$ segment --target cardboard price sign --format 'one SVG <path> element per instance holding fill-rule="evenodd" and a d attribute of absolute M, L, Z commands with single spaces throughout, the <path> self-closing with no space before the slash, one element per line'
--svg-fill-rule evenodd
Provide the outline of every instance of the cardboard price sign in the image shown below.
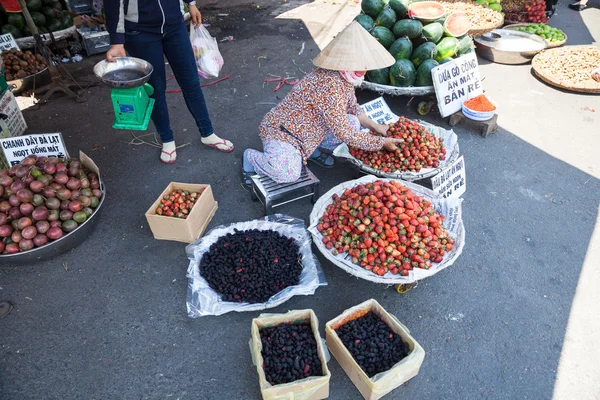
<path fill-rule="evenodd" d="M 64 144 L 63 138 L 61 133 L 48 133 L 44 134 L 34 134 L 0 139 L 0 145 L 5 156 L 6 161 L 11 166 L 17 164 L 29 155 L 46 156 L 50 157 L 67 158 L 69 157 Z"/>
<path fill-rule="evenodd" d="M 438 103 L 438 107 L 442 117 L 446 117 L 461 110 L 463 102 L 471 98 L 483 93 L 476 55 L 473 52 L 446 63 L 432 69 L 432 77 Z"/>
<path fill-rule="evenodd" d="M 460 156 L 456 161 L 449 165 L 441 172 L 433 177 L 432 178 L 432 190 L 445 198 L 459 198 L 466 190 L 466 174 L 464 160 L 464 156 Z"/>
<path fill-rule="evenodd" d="M 7 33 L 7 34 L 0 35 L 0 52 L 5 50 L 9 50 L 15 48 L 20 51 L 20 49 L 11 33 Z"/>
<path fill-rule="evenodd" d="M 395 122 L 399 119 L 391 110 L 383 98 L 381 97 L 364 104 L 360 107 L 370 119 L 380 124 L 389 124 Z"/>

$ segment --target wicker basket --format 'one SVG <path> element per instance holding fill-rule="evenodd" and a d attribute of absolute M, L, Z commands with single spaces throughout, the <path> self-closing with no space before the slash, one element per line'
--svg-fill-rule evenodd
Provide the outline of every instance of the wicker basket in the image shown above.
<path fill-rule="evenodd" d="M 532 68 L 537 77 L 548 84 L 565 90 L 583 93 L 600 94 L 600 83 L 591 78 L 575 84 L 555 74 L 543 67 L 546 63 L 559 60 L 563 63 L 568 63 L 570 58 L 576 60 L 580 58 L 578 51 L 586 49 L 594 49 L 597 55 L 599 65 L 600 63 L 600 51 L 596 46 L 567 46 L 543 51 L 534 57 L 532 61 Z M 596 66 L 591 67 L 592 71 Z"/>
<path fill-rule="evenodd" d="M 559 47 L 563 45 L 567 42 L 568 38 L 566 34 L 563 31 L 563 36 L 564 34 L 565 38 L 563 41 L 553 42 L 546 40 L 547 44 L 547 49 L 549 49 Z M 527 23 L 519 23 L 515 24 L 505 25 L 503 29 L 516 30 L 516 28 L 525 27 L 529 26 L 531 24 Z"/>

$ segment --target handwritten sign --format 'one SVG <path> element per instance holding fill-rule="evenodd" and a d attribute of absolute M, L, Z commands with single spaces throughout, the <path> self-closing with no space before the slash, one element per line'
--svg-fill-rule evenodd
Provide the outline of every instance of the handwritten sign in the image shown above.
<path fill-rule="evenodd" d="M 380 97 L 376 99 L 362 105 L 361 104 L 361 108 L 370 119 L 380 124 L 389 124 L 394 122 L 398 120 L 398 116 L 393 113 L 383 98 L 384 97 Z"/>
<path fill-rule="evenodd" d="M 454 162 L 450 164 L 441 172 L 432 178 L 432 190 L 445 198 L 459 198 L 466 190 L 466 176 L 464 160 L 464 156 L 462 156 Z"/>
<path fill-rule="evenodd" d="M 446 117 L 461 110 L 463 102 L 471 98 L 483 93 L 476 55 L 473 52 L 446 63 L 432 69 L 432 76 L 439 108 L 442 117 Z"/>
<path fill-rule="evenodd" d="M 0 35 L 0 52 L 5 50 L 9 50 L 15 48 L 18 50 L 20 50 L 12 34 L 8 33 L 6 34 Z"/>
<path fill-rule="evenodd" d="M 68 156 L 61 133 L 48 133 L 44 134 L 34 134 L 0 139 L 0 145 L 5 156 L 6 160 L 9 165 L 15 165 L 28 156 L 34 154 L 38 156 L 45 156 L 63 158 L 67 158 Z"/>

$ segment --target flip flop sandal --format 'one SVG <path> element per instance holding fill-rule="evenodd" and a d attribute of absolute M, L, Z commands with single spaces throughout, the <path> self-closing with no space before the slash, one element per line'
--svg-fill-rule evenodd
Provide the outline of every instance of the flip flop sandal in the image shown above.
<path fill-rule="evenodd" d="M 319 156 L 315 158 L 309 157 L 308 160 L 313 162 L 320 166 L 321 167 L 329 169 L 334 167 L 334 163 L 330 164 L 331 165 L 324 163 L 330 158 L 334 158 L 322 152 Z"/>
<path fill-rule="evenodd" d="M 232 143 L 231 148 L 225 150 L 218 147 L 219 145 L 227 146 L 227 141 L 224 139 L 222 139 L 222 142 L 218 142 L 213 144 L 202 143 L 205 145 L 209 147 L 214 148 L 220 151 L 225 153 L 229 153 L 233 151 L 234 149 L 234 147 Z"/>
<path fill-rule="evenodd" d="M 163 160 L 163 159 L 161 156 L 160 160 L 162 163 L 167 164 L 172 164 L 176 162 L 176 159 L 177 158 L 171 159 L 168 161 Z M 163 150 L 162 149 L 161 154 L 163 153 L 167 155 L 171 158 L 172 158 L 174 153 L 176 153 L 176 149 L 170 152 L 167 152 Z M 176 155 L 174 156 L 176 157 Z"/>
<path fill-rule="evenodd" d="M 242 170 L 242 185 L 247 188 L 251 188 L 252 186 L 252 182 L 251 177 L 257 174 L 255 173 L 257 172 L 250 172 Z"/>

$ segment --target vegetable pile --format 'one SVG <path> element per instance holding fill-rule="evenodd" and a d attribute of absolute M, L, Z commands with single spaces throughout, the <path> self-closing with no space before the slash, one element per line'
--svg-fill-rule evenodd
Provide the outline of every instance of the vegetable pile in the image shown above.
<path fill-rule="evenodd" d="M 65 11 L 63 6 L 59 0 L 27 0 L 27 7 L 34 23 L 40 33 L 54 32 L 72 27 L 73 23 L 72 17 Z M 11 33 L 15 39 L 19 38 L 33 36 L 26 23 L 22 13 L 6 13 L 3 7 L 0 11 L 0 25 L 2 25 L 0 29 L 2 34 Z"/>
<path fill-rule="evenodd" d="M 443 226 L 444 216 L 440 214 L 432 207 L 432 203 L 416 195 L 408 188 L 395 181 L 387 182 L 379 180 L 346 190 L 341 196 L 335 195 L 320 219 L 317 228 L 322 235 L 322 241 L 327 249 L 331 249 L 333 254 L 348 253 L 354 263 L 380 276 L 384 275 L 388 272 L 405 276 L 414 268 L 430 269 L 433 263 L 441 262 L 446 252 L 452 250 L 454 241 Z"/>
<path fill-rule="evenodd" d="M 321 361 L 318 356 L 317 344 L 309 323 L 287 324 L 283 323 L 275 327 L 265 328 L 260 331 L 262 347 L 263 366 L 267 381 L 273 385 L 287 383 L 313 376 L 323 376 Z"/>
<path fill-rule="evenodd" d="M 0 253 L 11 254 L 43 246 L 71 232 L 88 219 L 99 205 L 102 194 L 98 175 L 85 170 L 80 161 L 73 159 L 69 160 L 31 155 L 9 169 L 0 171 Z"/>
<path fill-rule="evenodd" d="M 413 172 L 418 172 L 423 168 L 435 168 L 439 167 L 440 161 L 445 160 L 446 154 L 446 150 L 442 138 L 438 138 L 421 125 L 404 117 L 400 117 L 400 119 L 389 128 L 387 132 L 388 137 L 404 139 L 404 142 L 397 144 L 398 149 L 394 152 L 382 150 L 376 152 L 366 151 L 356 148 L 350 147 L 350 154 L 357 159 L 361 161 L 366 165 L 384 172 L 408 171 Z M 377 133 L 373 132 L 371 133 L 377 135 Z"/>
<path fill-rule="evenodd" d="M 254 230 L 236 231 L 219 238 L 202 257 L 199 266 L 200 273 L 206 280 L 211 288 L 221 295 L 222 301 L 235 302 L 262 303 L 267 301 L 274 295 L 288 287 L 299 284 L 302 267 L 300 260 L 299 247 L 294 238 L 288 238 L 275 231 L 269 230 Z"/>
<path fill-rule="evenodd" d="M 380 317 L 370 311 L 363 316 L 349 321 L 337 329 L 336 332 L 340 339 L 364 372 L 370 377 L 382 372 L 387 371 L 408 355 L 409 351 L 408 344 L 403 341 L 401 337 L 390 329 Z"/>
<path fill-rule="evenodd" d="M 188 216 L 196 202 L 199 198 L 201 193 L 191 192 L 181 189 L 175 189 L 170 194 L 163 196 L 163 198 L 155 211 L 157 215 L 162 215 L 170 217 L 175 217 L 183 219 L 187 219 Z"/>
<path fill-rule="evenodd" d="M 4 74 L 7 81 L 10 81 L 24 78 L 28 76 L 33 75 L 46 69 L 47 67 L 45 60 L 40 54 L 34 54 L 30 51 L 22 52 L 12 48 L 10 51 L 2 51 L 2 60 L 5 70 Z"/>
<path fill-rule="evenodd" d="M 435 2 L 412 2 L 405 0 L 390 0 L 389 2 L 381 0 L 362 0 L 361 7 L 363 12 L 354 19 L 383 45 L 397 61 L 389 68 L 367 71 L 366 80 L 377 84 L 401 87 L 419 87 L 432 86 L 431 70 L 440 64 L 462 55 L 472 52 L 474 47 L 472 39 L 467 34 L 471 25 L 468 17 L 464 12 L 452 13 L 444 17 L 444 7 Z M 433 20 L 426 19 L 434 15 Z"/>
<path fill-rule="evenodd" d="M 505 20 L 510 21 L 521 22 L 543 23 L 547 22 L 546 8 L 546 4 L 544 0 L 531 0 L 526 2 L 522 9 L 507 11 L 505 15 Z"/>
<path fill-rule="evenodd" d="M 550 26 L 543 23 L 537 24 L 530 24 L 525 27 L 519 27 L 515 28 L 516 30 L 540 36 L 549 42 L 559 42 L 564 41 L 566 37 L 563 31 L 557 28 L 550 27 Z"/>

